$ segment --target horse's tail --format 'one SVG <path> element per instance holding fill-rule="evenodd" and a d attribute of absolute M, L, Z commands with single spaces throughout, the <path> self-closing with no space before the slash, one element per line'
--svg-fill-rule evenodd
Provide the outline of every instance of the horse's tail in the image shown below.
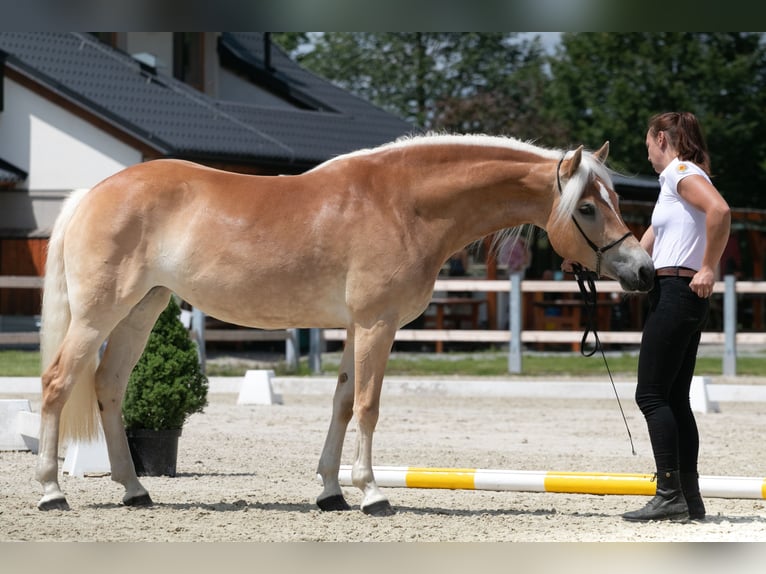
<path fill-rule="evenodd" d="M 71 313 L 64 259 L 64 236 L 77 207 L 88 190 L 76 190 L 67 198 L 54 225 L 48 245 L 41 316 L 40 347 L 43 373 L 56 360 L 58 352 L 71 323 Z M 97 364 L 97 356 L 93 355 L 83 372 L 83 377 L 76 381 L 62 412 L 60 427 L 60 444 L 65 444 L 67 439 L 87 441 L 95 438 L 99 431 L 97 402 L 95 387 L 95 372 Z"/>

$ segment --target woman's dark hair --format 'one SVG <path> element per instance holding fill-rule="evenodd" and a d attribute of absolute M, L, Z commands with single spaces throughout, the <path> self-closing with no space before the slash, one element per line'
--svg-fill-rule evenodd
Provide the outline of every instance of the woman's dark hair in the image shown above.
<path fill-rule="evenodd" d="M 656 137 L 659 132 L 665 132 L 669 142 L 678 152 L 679 159 L 692 162 L 700 166 L 707 174 L 711 176 L 710 158 L 702 131 L 696 116 L 690 112 L 668 112 L 653 116 L 649 121 L 648 129 L 652 136 Z"/>

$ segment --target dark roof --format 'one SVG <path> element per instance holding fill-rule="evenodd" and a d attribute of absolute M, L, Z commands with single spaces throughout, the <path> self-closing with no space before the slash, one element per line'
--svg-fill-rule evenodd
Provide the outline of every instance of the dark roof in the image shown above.
<path fill-rule="evenodd" d="M 28 174 L 22 170 L 18 168 L 6 161 L 0 158 L 0 186 L 12 186 L 26 179 Z"/>
<path fill-rule="evenodd" d="M 249 76 L 252 81 L 275 85 L 292 97 L 296 107 L 276 107 L 216 100 L 184 83 L 140 63 L 129 55 L 104 44 L 91 35 L 83 33 L 0 32 L 0 50 L 8 54 L 6 65 L 155 150 L 160 155 L 221 161 L 289 166 L 300 169 L 315 165 L 339 154 L 388 142 L 413 130 L 410 124 L 304 70 L 274 44 L 271 49 L 271 68 L 266 68 L 263 33 L 222 33 L 219 44 L 219 52 L 228 65 Z"/>
<path fill-rule="evenodd" d="M 615 186 L 615 191 L 622 199 L 638 201 L 644 201 L 653 203 L 657 200 L 660 189 L 659 181 L 656 177 L 642 176 L 635 176 L 631 177 L 619 174 L 611 173 L 612 179 Z"/>

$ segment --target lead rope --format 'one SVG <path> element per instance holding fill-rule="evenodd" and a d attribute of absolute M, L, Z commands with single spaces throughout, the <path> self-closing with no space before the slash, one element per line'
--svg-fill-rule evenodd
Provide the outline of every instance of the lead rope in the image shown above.
<path fill-rule="evenodd" d="M 635 450 L 631 433 L 606 357 L 596 329 L 596 308 L 597 294 L 595 282 L 598 276 L 595 272 L 586 269 L 577 263 L 572 264 L 574 275 L 583 298 L 586 314 L 586 327 L 581 342 L 581 354 L 586 357 L 591 357 L 598 351 L 600 351 L 624 422 L 633 455 L 637 454 Z M 594 338 L 594 345 L 591 351 L 586 351 L 587 338 L 592 331 Z"/>

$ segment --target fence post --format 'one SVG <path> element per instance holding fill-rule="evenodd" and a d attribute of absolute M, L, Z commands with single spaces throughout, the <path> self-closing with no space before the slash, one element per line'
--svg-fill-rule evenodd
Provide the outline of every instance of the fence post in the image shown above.
<path fill-rule="evenodd" d="M 510 279 L 511 286 L 509 294 L 509 318 L 510 338 L 508 364 L 508 369 L 510 373 L 517 374 L 522 372 L 522 359 L 521 328 L 522 306 L 521 273 L 516 272 L 511 274 Z"/>
<path fill-rule="evenodd" d="M 317 374 L 321 373 L 322 333 L 321 329 L 315 328 L 309 329 L 309 367 L 312 373 Z"/>
<path fill-rule="evenodd" d="M 299 333 L 298 329 L 287 329 L 288 335 L 285 341 L 285 361 L 288 369 L 294 372 L 297 372 L 299 364 L 300 349 L 299 346 Z"/>
<path fill-rule="evenodd" d="M 205 330 L 205 313 L 196 307 L 192 307 L 192 326 L 193 336 L 197 345 L 198 356 L 200 367 L 203 373 L 206 372 L 206 353 Z"/>
<path fill-rule="evenodd" d="M 725 342 L 723 360 L 723 375 L 728 376 L 736 376 L 736 341 L 737 319 L 736 292 L 736 279 L 734 275 L 725 275 L 725 285 L 723 315 L 724 329 L 724 338 Z"/>

